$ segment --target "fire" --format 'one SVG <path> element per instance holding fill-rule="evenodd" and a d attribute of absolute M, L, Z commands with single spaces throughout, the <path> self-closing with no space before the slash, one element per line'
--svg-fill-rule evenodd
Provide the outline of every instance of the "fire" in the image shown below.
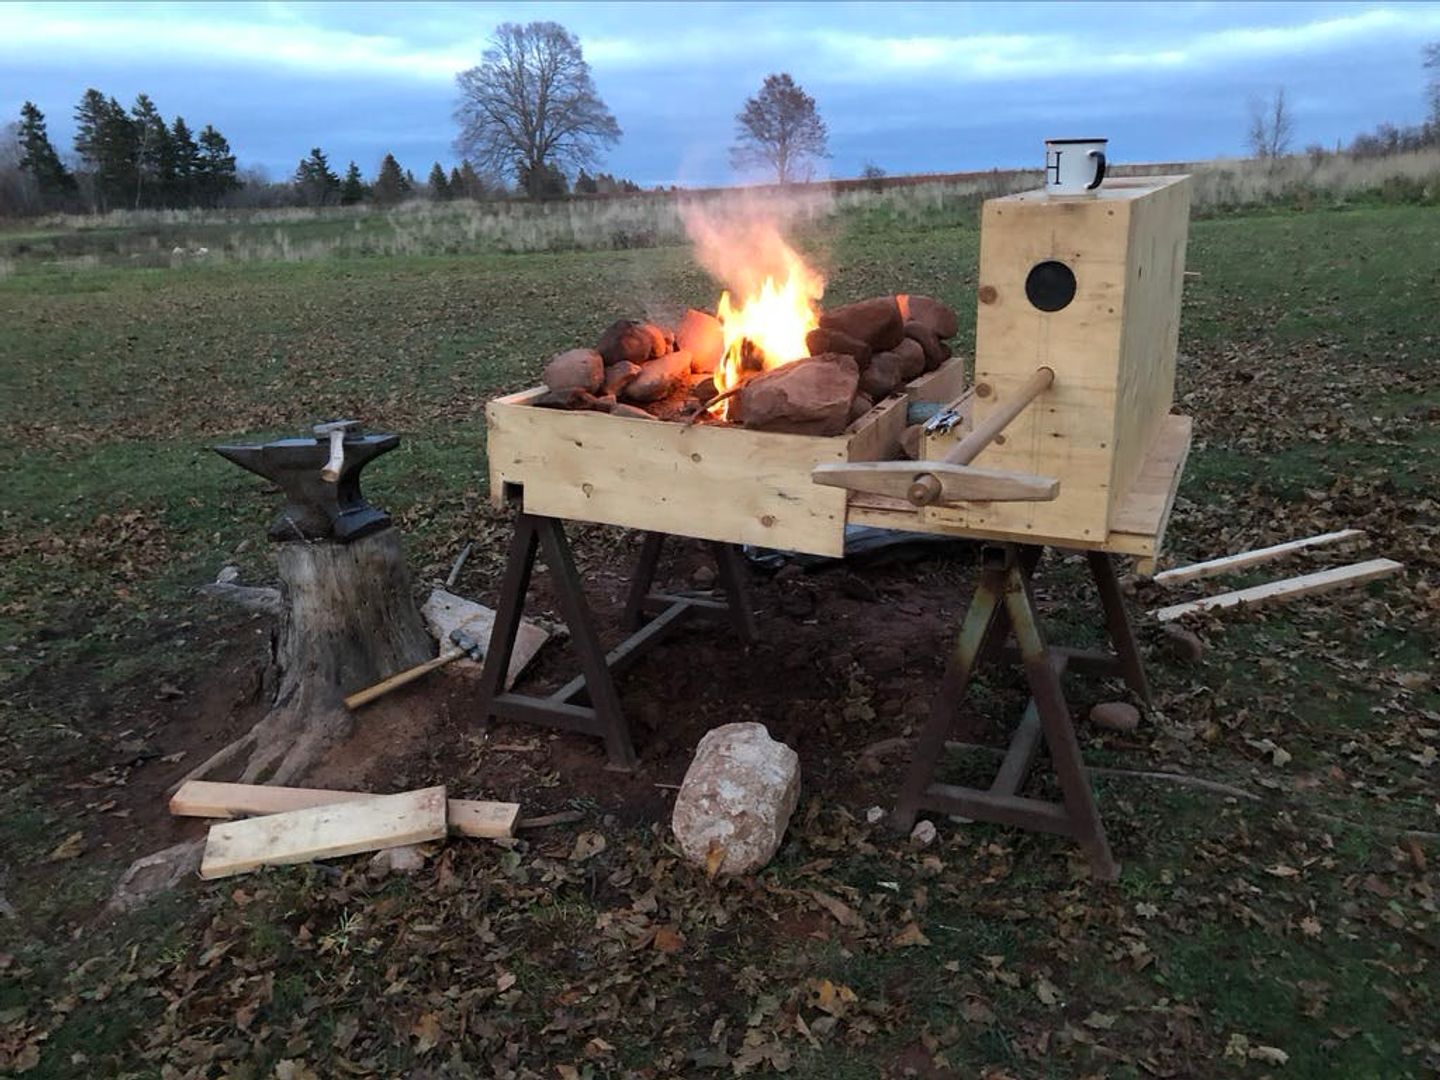
<path fill-rule="evenodd" d="M 721 393 L 733 389 L 753 375 L 808 356 L 805 334 L 818 326 L 818 302 L 824 293 L 824 278 L 809 269 L 793 250 L 783 246 L 784 271 L 779 281 L 775 274 L 766 274 L 757 289 L 736 303 L 728 290 L 722 292 L 717 309 L 717 316 L 723 328 L 724 354 L 714 376 L 716 389 Z"/>

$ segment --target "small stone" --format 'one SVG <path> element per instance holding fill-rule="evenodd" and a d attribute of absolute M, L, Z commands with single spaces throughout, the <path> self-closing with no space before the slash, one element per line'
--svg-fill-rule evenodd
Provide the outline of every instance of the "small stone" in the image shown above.
<path fill-rule="evenodd" d="M 709 374 L 715 370 L 723 354 L 724 346 L 724 336 L 723 329 L 718 319 L 709 313 L 692 308 L 686 311 L 676 333 L 677 348 L 691 353 L 691 370 L 697 374 Z"/>
<path fill-rule="evenodd" d="M 714 875 L 751 874 L 767 865 L 777 851 L 800 795 L 799 758 L 791 748 L 772 739 L 764 725 L 756 723 L 732 723 L 713 729 L 701 739 L 678 792 L 672 817 L 672 830 L 687 859 Z"/>
<path fill-rule="evenodd" d="M 692 584 L 701 589 L 708 589 L 713 586 L 717 578 L 717 573 L 714 568 L 703 563 L 693 571 L 691 575 Z"/>
<path fill-rule="evenodd" d="M 895 298 L 905 320 L 918 322 L 928 327 L 941 339 L 952 338 L 958 331 L 958 318 L 954 310 L 947 305 L 931 297 L 913 294 L 901 294 Z"/>
<path fill-rule="evenodd" d="M 610 411 L 610 416 L 646 420 L 656 420 L 654 416 L 646 410 L 620 401 Z"/>
<path fill-rule="evenodd" d="M 872 806 L 865 811 L 865 819 L 867 824 L 873 825 L 878 823 L 885 818 L 886 812 L 881 806 Z"/>
<path fill-rule="evenodd" d="M 874 403 L 866 394 L 857 392 L 852 400 L 847 423 L 852 423 L 868 412 L 873 408 Z"/>
<path fill-rule="evenodd" d="M 1134 731 L 1138 728 L 1140 717 L 1139 711 L 1127 702 L 1104 702 L 1094 706 L 1090 713 L 1090 721 L 1100 728 L 1111 731 L 1128 733 Z"/>
<path fill-rule="evenodd" d="M 668 334 L 660 327 L 652 323 L 645 323 L 642 328 L 649 334 L 651 341 L 650 358 L 655 359 L 669 354 L 672 350 L 673 336 Z"/>
<path fill-rule="evenodd" d="M 840 330 L 818 327 L 806 334 L 806 343 L 811 355 L 821 355 L 827 353 L 842 353 L 853 357 L 859 367 L 863 369 L 870 361 L 873 351 L 869 344 Z"/>
<path fill-rule="evenodd" d="M 1181 626 L 1171 623 L 1162 625 L 1162 634 L 1169 650 L 1174 657 L 1184 662 L 1194 663 L 1202 660 L 1205 653 L 1205 646 L 1201 638 L 1193 632 Z"/>
<path fill-rule="evenodd" d="M 910 835 L 911 842 L 919 846 L 928 846 L 936 839 L 937 833 L 935 824 L 927 819 L 922 819 L 916 823 Z"/>
<path fill-rule="evenodd" d="M 896 297 L 887 296 L 868 299 L 823 312 L 819 319 L 820 328 L 836 330 L 867 343 L 874 350 L 888 350 L 899 344 L 903 337 L 903 321 Z"/>
<path fill-rule="evenodd" d="M 903 431 L 900 438 L 900 449 L 908 460 L 921 460 L 924 424 L 914 424 L 906 427 Z"/>
<path fill-rule="evenodd" d="M 421 870 L 425 863 L 424 856 L 417 845 L 404 845 L 396 847 L 388 848 L 375 852 L 369 861 L 370 872 L 378 876 L 393 872 L 410 874 Z"/>
<path fill-rule="evenodd" d="M 891 351 L 899 359 L 901 382 L 908 382 L 922 374 L 926 369 L 926 358 L 924 350 L 919 342 L 908 337 L 903 340 Z"/>
<path fill-rule="evenodd" d="M 646 325 L 632 320 L 619 320 L 610 325 L 602 334 L 596 349 L 606 365 L 627 361 L 634 363 L 642 363 L 650 358 L 654 342 Z"/>
<path fill-rule="evenodd" d="M 680 351 L 659 358 L 650 360 L 643 364 L 639 376 L 627 385 L 621 395 L 627 401 L 638 403 L 654 402 L 673 393 L 682 380 L 688 381 L 692 356 L 688 352 Z"/>
<path fill-rule="evenodd" d="M 702 405 L 710 401 L 718 394 L 713 377 L 707 376 L 692 384 L 691 393 Z M 692 359 L 692 372 L 694 363 Z"/>
<path fill-rule="evenodd" d="M 904 323 L 904 331 L 907 338 L 916 342 L 922 347 L 925 359 L 924 371 L 933 371 L 942 365 L 951 355 L 951 350 L 929 326 L 912 319 Z"/>
<path fill-rule="evenodd" d="M 547 364 L 541 379 L 552 391 L 563 391 L 578 387 L 592 393 L 600 388 L 604 379 L 604 363 L 599 353 L 589 349 L 572 349 L 555 355 Z"/>
<path fill-rule="evenodd" d="M 206 842 L 205 837 L 172 846 L 135 860 L 121 876 L 106 909 L 112 912 L 129 912 L 146 905 L 156 896 L 173 888 L 186 879 L 198 874 Z"/>
<path fill-rule="evenodd" d="M 619 396 L 629 384 L 639 377 L 642 369 L 638 364 L 627 361 L 621 361 L 605 368 L 601 390 L 603 394 Z"/>
<path fill-rule="evenodd" d="M 756 376 L 746 382 L 739 395 L 744 426 L 749 429 L 797 434 L 832 436 L 840 434 L 848 423 L 850 408 L 859 380 L 859 371 L 852 357 L 841 354 L 825 354 L 789 363 Z"/>
<path fill-rule="evenodd" d="M 859 390 L 878 404 L 895 391 L 901 382 L 901 361 L 894 353 L 888 352 L 876 353 L 859 379 Z"/>
<path fill-rule="evenodd" d="M 534 401 L 534 407 L 572 410 L 587 410 L 595 408 L 596 396 L 581 387 L 571 387 L 563 390 L 551 390 Z"/>

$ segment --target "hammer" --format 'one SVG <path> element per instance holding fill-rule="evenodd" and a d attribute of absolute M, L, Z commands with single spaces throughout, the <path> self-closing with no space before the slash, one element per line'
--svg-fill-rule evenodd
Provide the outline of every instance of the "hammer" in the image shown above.
<path fill-rule="evenodd" d="M 353 710 L 421 677 L 429 672 L 445 665 L 463 656 L 467 656 L 473 660 L 480 660 L 484 654 L 484 647 L 462 628 L 455 628 L 449 635 L 450 642 L 456 646 L 454 650 L 389 677 L 380 682 L 346 697 L 343 702 L 347 708 Z"/>
<path fill-rule="evenodd" d="M 322 478 L 329 483 L 337 483 L 343 467 L 344 457 L 344 440 L 348 432 L 358 431 L 361 422 L 353 420 L 338 420 L 314 425 L 313 432 L 317 438 L 322 439 L 328 436 L 330 456 L 322 471 Z"/>

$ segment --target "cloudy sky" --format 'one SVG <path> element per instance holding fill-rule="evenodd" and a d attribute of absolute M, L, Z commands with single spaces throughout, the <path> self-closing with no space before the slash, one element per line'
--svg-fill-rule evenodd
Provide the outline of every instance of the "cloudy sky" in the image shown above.
<path fill-rule="evenodd" d="M 1297 118 L 1296 145 L 1333 144 L 1381 121 L 1417 123 L 1423 114 L 1422 44 L 1440 39 L 1440 3 L 969 4 L 445 3 L 0 4 L 0 120 L 14 117 L 27 98 L 46 112 L 56 144 L 68 150 L 74 105 L 90 85 L 127 103 L 147 91 L 167 117 L 182 114 L 194 129 L 212 122 L 229 138 L 242 163 L 284 177 L 311 146 L 321 145 L 339 166 L 354 158 L 369 175 L 387 150 L 422 178 L 433 160 L 452 164 L 454 74 L 478 63 L 492 29 L 503 21 L 557 20 L 579 35 L 598 87 L 625 132 L 603 167 L 643 183 L 726 183 L 734 114 L 767 73 L 787 70 L 817 99 L 831 134 L 830 174 L 851 177 L 869 160 L 893 174 L 1037 164 L 1045 136 L 1108 136 L 1114 161 L 1190 160 L 1242 152 L 1247 100 L 1285 86 Z"/>

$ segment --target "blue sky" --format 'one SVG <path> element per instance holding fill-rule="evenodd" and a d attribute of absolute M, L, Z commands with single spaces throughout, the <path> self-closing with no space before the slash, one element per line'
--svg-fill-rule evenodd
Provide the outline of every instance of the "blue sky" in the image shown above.
<path fill-rule="evenodd" d="M 1422 44 L 1440 39 L 1440 3 L 910 4 L 606 4 L 276 3 L 205 4 L 0 4 L 0 118 L 14 118 L 26 98 L 40 105 L 63 152 L 70 147 L 72 108 L 89 85 L 128 103 L 148 91 L 167 118 L 181 113 L 194 128 L 213 122 L 229 138 L 242 163 L 282 177 L 316 144 L 340 167 L 352 158 L 370 175 L 388 150 L 422 178 L 434 160 L 452 164 L 454 73 L 479 62 L 487 38 L 499 22 L 554 19 L 578 34 L 599 89 L 626 133 L 602 167 L 644 183 L 727 183 L 735 114 L 768 72 L 788 71 L 816 98 L 830 130 L 830 175 L 854 176 L 868 159 L 894 174 L 1037 164 L 1045 136 L 1107 135 L 1117 161 L 1185 160 L 1241 153 L 1248 99 L 1286 87 L 1297 119 L 1296 144 L 1332 144 L 1383 121 L 1415 124 L 1423 115 Z"/>

